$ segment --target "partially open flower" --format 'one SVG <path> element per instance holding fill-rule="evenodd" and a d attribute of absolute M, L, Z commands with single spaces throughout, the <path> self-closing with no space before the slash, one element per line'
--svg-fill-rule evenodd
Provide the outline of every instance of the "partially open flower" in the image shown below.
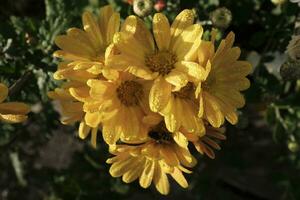
<path fill-rule="evenodd" d="M 285 0 L 271 0 L 274 5 L 281 5 L 287 1 Z"/>
<path fill-rule="evenodd" d="M 295 3 L 297 3 L 300 7 L 300 0 L 290 0 L 290 2 Z"/>
<path fill-rule="evenodd" d="M 196 164 L 196 160 L 189 152 L 187 145 L 178 145 L 176 141 L 179 133 L 176 134 L 168 132 L 163 121 L 162 122 L 154 126 L 148 134 L 148 140 L 144 143 L 136 146 L 122 145 L 111 146 L 110 151 L 115 157 L 108 159 L 107 163 L 111 164 L 110 173 L 113 177 L 118 177 L 122 176 L 122 180 L 127 183 L 133 182 L 134 180 L 139 179 L 140 186 L 147 189 L 151 184 L 152 181 L 156 188 L 160 193 L 165 195 L 169 193 L 169 183 L 167 175 L 172 176 L 180 186 L 187 189 L 188 184 L 182 172 L 188 173 L 192 172 L 184 167 L 192 167 Z"/>
<path fill-rule="evenodd" d="M 225 29 L 229 26 L 232 20 L 232 15 L 231 11 L 224 7 L 214 10 L 210 15 L 210 18 L 212 22 L 213 26 L 217 27 L 215 28 Z"/>
<path fill-rule="evenodd" d="M 287 47 L 287 50 L 286 51 L 289 57 L 294 60 L 300 60 L 300 35 L 294 35 L 290 41 Z"/>
<path fill-rule="evenodd" d="M 300 61 L 287 61 L 281 66 L 280 70 L 280 74 L 283 80 L 287 81 L 290 80 L 295 80 L 300 79 Z"/>
<path fill-rule="evenodd" d="M 163 10 L 166 6 L 166 4 L 165 0 L 157 0 L 154 6 L 155 10 L 159 12 Z"/>
<path fill-rule="evenodd" d="M 198 59 L 201 66 L 205 66 L 205 81 L 199 83 L 197 90 L 197 94 L 199 95 L 199 103 L 200 107 L 199 112 L 199 116 L 205 119 L 214 127 L 218 128 L 223 124 L 225 119 L 232 124 L 236 124 L 238 120 L 237 109 L 243 107 L 245 104 L 245 100 L 243 96 L 240 92 L 249 88 L 251 82 L 245 77 L 251 72 L 252 68 L 250 63 L 246 61 L 238 60 L 241 52 L 239 47 L 233 47 L 235 35 L 231 31 L 215 50 L 214 41 L 213 37 L 211 41 L 202 41 L 199 51 Z"/>
<path fill-rule="evenodd" d="M 133 3 L 133 10 L 135 14 L 141 17 L 145 17 L 149 15 L 149 13 L 150 15 L 153 9 L 153 1 L 151 0 L 134 0 Z"/>

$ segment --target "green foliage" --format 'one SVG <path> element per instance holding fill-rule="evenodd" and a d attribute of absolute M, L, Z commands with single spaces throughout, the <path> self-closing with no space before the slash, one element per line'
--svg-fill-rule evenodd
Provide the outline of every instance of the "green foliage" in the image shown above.
<path fill-rule="evenodd" d="M 66 127 L 60 124 L 59 117 L 46 93 L 60 84 L 51 77 L 56 69 L 58 60 L 51 55 L 57 48 L 54 44 L 54 40 L 57 35 L 64 33 L 71 27 L 81 27 L 81 14 L 85 9 L 97 13 L 100 6 L 110 3 L 121 13 L 122 19 L 133 13 L 132 6 L 120 0 L 37 0 L 21 0 L 17 1 L 4 1 L 0 8 L 0 81 L 10 86 L 20 83 L 10 94 L 9 100 L 17 100 L 30 103 L 34 108 L 26 123 L 14 125 L 0 124 L 0 192 L 0 199 L 42 199 L 46 200 L 89 199 L 127 199 L 132 198 L 161 199 L 154 190 L 143 190 L 136 184 L 127 185 L 120 180 L 110 177 L 105 160 L 109 156 L 104 147 L 100 147 L 94 150 L 87 141 L 80 141 L 75 137 L 76 127 Z M 255 52 L 259 57 L 255 58 L 257 65 L 250 78 L 252 87 L 244 93 L 248 104 L 243 110 L 237 127 L 229 127 L 227 131 L 228 140 L 222 144 L 223 150 L 218 153 L 216 160 L 203 159 L 193 174 L 188 177 L 191 184 L 188 190 L 173 187 L 170 199 L 256 199 L 300 199 L 299 187 L 300 151 L 300 84 L 299 80 L 283 81 L 281 77 L 267 70 L 267 64 L 276 61 L 275 52 L 283 54 L 294 30 L 295 20 L 300 8 L 288 2 L 278 7 L 274 6 L 270 0 L 243 0 L 239 1 L 227 0 L 168 0 L 164 13 L 172 20 L 181 9 L 194 8 L 205 30 L 205 38 L 209 37 L 212 26 L 208 22 L 210 13 L 217 8 L 225 7 L 232 11 L 233 19 L 229 29 L 218 31 L 218 40 L 232 30 L 236 35 L 236 44 L 242 48 L 242 57 L 246 58 L 251 53 Z M 53 138 L 58 136 L 63 135 L 61 144 L 57 146 L 60 155 L 73 149 L 62 161 L 71 160 L 67 166 L 56 167 L 61 161 L 55 160 L 51 165 L 42 159 L 43 155 L 49 155 L 54 150 L 47 146 Z M 75 143 L 68 146 L 64 142 L 71 138 Z M 144 18 L 150 27 L 151 16 Z M 265 191 L 260 189 L 267 185 Z"/>

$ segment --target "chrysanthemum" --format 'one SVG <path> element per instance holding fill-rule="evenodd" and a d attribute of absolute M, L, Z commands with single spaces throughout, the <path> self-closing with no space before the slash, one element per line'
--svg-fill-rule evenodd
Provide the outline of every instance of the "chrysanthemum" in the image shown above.
<path fill-rule="evenodd" d="M 27 119 L 27 115 L 30 111 L 30 107 L 27 105 L 23 103 L 17 102 L 2 102 L 7 98 L 8 94 L 8 89 L 4 84 L 0 83 L 0 120 L 10 123 L 19 123 L 24 121 Z"/>
<path fill-rule="evenodd" d="M 238 120 L 237 109 L 243 107 L 245 103 L 244 96 L 239 92 L 247 89 L 250 85 L 249 81 L 246 77 L 251 71 L 251 64 L 248 62 L 238 60 L 240 53 L 240 49 L 237 47 L 232 47 L 234 40 L 234 35 L 231 31 L 224 40 L 222 40 L 217 50 L 215 52 L 214 43 L 214 39 L 211 41 L 203 41 L 198 52 L 198 56 L 199 64 L 205 68 L 204 77 L 205 81 L 200 83 L 197 88 L 197 95 L 200 102 L 199 117 L 203 117 L 214 127 L 220 127 L 224 122 L 224 118 L 232 124 L 236 124 Z"/>
<path fill-rule="evenodd" d="M 99 19 L 95 19 L 93 15 L 89 12 L 85 12 L 82 16 L 83 27 L 84 31 L 80 29 L 76 28 L 72 28 L 68 30 L 66 35 L 57 36 L 55 40 L 56 45 L 62 49 L 55 52 L 54 56 L 62 58 L 67 61 L 71 61 L 75 69 L 87 70 L 88 71 L 95 74 L 99 74 L 104 68 L 104 59 L 105 51 L 107 47 L 112 41 L 114 34 L 119 30 L 120 22 L 120 18 L 119 13 L 113 11 L 113 8 L 110 6 L 105 6 L 100 8 L 100 12 Z"/>
<path fill-rule="evenodd" d="M 182 88 L 178 91 L 173 91 L 166 105 L 160 113 L 164 116 L 164 121 L 165 119 L 166 126 L 169 131 L 174 132 L 180 128 L 180 127 L 184 128 L 188 132 L 193 133 L 199 136 L 203 135 L 205 131 L 204 125 L 202 121 L 198 116 L 199 105 L 195 97 L 195 91 L 196 87 L 194 83 L 188 81 L 187 85 Z"/>
<path fill-rule="evenodd" d="M 129 16 L 125 21 L 120 32 L 115 35 L 114 40 L 114 44 L 106 62 L 110 66 L 115 69 L 120 70 L 127 71 L 137 76 L 147 80 L 154 80 L 149 95 L 149 104 L 152 111 L 157 112 L 161 112 L 166 118 L 168 131 L 173 131 L 182 125 L 191 130 L 199 132 L 203 130 L 201 122 L 194 111 L 194 107 L 189 104 L 190 97 L 183 95 L 177 95 L 180 89 L 186 90 L 185 86 L 189 87 L 189 81 L 191 84 L 199 82 L 204 70 L 196 63 L 197 53 L 201 40 L 201 36 L 203 31 L 201 25 L 194 24 L 194 14 L 192 10 L 183 10 L 176 18 L 171 26 L 166 16 L 160 13 L 155 14 L 153 20 L 153 36 L 140 19 L 134 16 Z M 188 104 L 187 110 L 189 114 L 184 115 L 182 109 Z"/>
<path fill-rule="evenodd" d="M 105 53 L 106 49 L 112 41 L 114 34 L 119 30 L 120 22 L 119 13 L 113 11 L 112 6 L 105 6 L 100 9 L 100 15 L 98 21 L 90 12 L 85 12 L 82 17 L 83 26 L 83 30 L 76 28 L 72 28 L 67 31 L 67 35 L 58 36 L 55 41 L 55 42 L 62 50 L 55 51 L 54 56 L 62 58 L 66 61 L 60 63 L 57 70 L 54 74 L 54 78 L 58 80 L 64 80 L 69 81 L 62 88 L 58 88 L 52 93 L 50 92 L 49 96 L 55 99 L 58 99 L 62 107 L 63 123 L 67 124 L 78 121 L 80 122 L 79 131 L 79 138 L 85 139 L 91 131 L 91 141 L 93 146 L 96 146 L 96 140 L 98 128 L 100 123 L 89 126 L 85 121 L 85 116 L 86 114 L 83 109 L 83 102 L 90 99 L 89 92 L 89 88 L 85 83 L 90 79 L 96 78 L 103 79 L 115 79 L 117 73 L 105 67 Z"/>
<path fill-rule="evenodd" d="M 133 143 L 145 140 L 147 135 L 147 130 L 142 121 L 143 118 L 147 109 L 148 102 L 147 102 L 149 91 L 149 81 L 138 78 L 128 73 L 120 73 L 118 79 L 114 80 L 108 80 L 90 79 L 87 83 L 90 88 L 89 94 L 91 99 L 85 101 L 84 106 L 85 116 L 85 120 L 88 125 L 92 127 L 97 126 L 101 121 L 102 127 L 102 131 L 104 139 L 108 144 L 115 144 L 120 137 L 123 142 Z"/>
<path fill-rule="evenodd" d="M 169 194 L 169 183 L 167 175 L 171 175 L 176 180 L 178 184 L 184 188 L 188 188 L 188 184 L 182 172 L 189 173 L 192 172 L 184 167 L 192 167 L 196 164 L 196 160 L 189 152 L 187 145 L 183 146 L 184 145 L 179 146 L 175 141 L 176 136 L 172 133 L 168 132 L 163 121 L 155 126 L 153 128 L 148 134 L 148 140 L 144 143 L 136 146 L 124 145 L 118 145 L 111 147 L 111 153 L 115 155 L 115 157 L 108 159 L 107 163 L 111 164 L 110 173 L 113 177 L 118 177 L 122 176 L 122 180 L 127 183 L 133 182 L 134 180 L 139 179 L 139 183 L 141 187 L 146 188 L 150 186 L 152 181 L 157 189 L 161 194 Z"/>
<path fill-rule="evenodd" d="M 91 143 L 95 148 L 96 146 L 96 140 L 97 136 L 98 126 L 94 127 L 91 127 L 87 125 L 84 119 L 85 114 L 83 110 L 83 103 L 79 101 L 75 98 L 71 94 L 72 91 L 77 90 L 85 91 L 87 87 L 88 86 L 84 83 L 77 81 L 71 81 L 64 83 L 60 88 L 56 88 L 54 91 L 50 91 L 48 94 L 49 97 L 57 101 L 60 107 L 61 121 L 64 124 L 71 124 L 76 122 L 80 122 L 79 129 L 79 136 L 81 139 L 85 139 L 91 132 Z"/>

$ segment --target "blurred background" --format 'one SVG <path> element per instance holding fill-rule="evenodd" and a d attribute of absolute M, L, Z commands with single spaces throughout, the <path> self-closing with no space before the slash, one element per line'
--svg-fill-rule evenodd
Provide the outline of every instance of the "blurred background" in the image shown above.
<path fill-rule="evenodd" d="M 162 199 L 211 200 L 300 200 L 300 164 L 299 160 L 300 124 L 300 79 L 299 51 L 300 39 L 295 39 L 300 32 L 298 27 L 300 20 L 298 4 L 282 0 L 163 0 L 153 1 L 153 6 L 146 11 L 134 9 L 132 0 L 0 0 L 0 81 L 10 86 L 9 100 L 16 100 L 29 103 L 33 108 L 26 123 L 14 125 L 0 123 L 0 200 L 82 200 L 111 199 Z M 108 172 L 109 166 L 104 162 L 109 156 L 106 145 L 98 138 L 100 142 L 97 149 L 93 149 L 88 140 L 84 141 L 77 138 L 77 125 L 71 126 L 61 125 L 57 107 L 47 96 L 47 92 L 61 83 L 51 78 L 59 61 L 51 56 L 55 50 L 54 39 L 56 35 L 64 33 L 70 27 L 81 27 L 81 14 L 85 9 L 97 13 L 100 7 L 110 3 L 121 15 L 123 19 L 130 14 L 136 14 L 143 18 L 150 25 L 152 15 L 156 12 L 164 12 L 171 21 L 182 9 L 193 8 L 197 14 L 197 22 L 202 24 L 205 30 L 204 39 L 208 36 L 212 28 L 218 28 L 218 41 L 230 31 L 234 31 L 236 35 L 236 45 L 242 48 L 242 58 L 250 61 L 254 67 L 253 73 L 248 77 L 251 81 L 251 88 L 244 93 L 248 104 L 241 110 L 238 125 L 234 127 L 227 124 L 226 139 L 221 145 L 223 149 L 216 153 L 216 159 L 212 160 L 195 153 L 199 161 L 192 174 L 186 176 L 190 184 L 189 189 L 183 189 L 175 183 L 171 181 L 171 193 L 165 197 L 160 195 L 152 186 L 147 190 L 140 188 L 137 182 L 126 184 L 119 178 L 112 178 Z M 289 43 L 294 44 L 293 48 L 286 52 Z"/>

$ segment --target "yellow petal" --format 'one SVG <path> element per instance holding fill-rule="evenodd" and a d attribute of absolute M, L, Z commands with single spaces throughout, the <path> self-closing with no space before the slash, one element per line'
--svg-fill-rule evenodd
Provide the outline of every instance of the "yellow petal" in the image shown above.
<path fill-rule="evenodd" d="M 107 5 L 100 8 L 99 15 L 99 26 L 100 30 L 103 40 L 103 41 L 107 42 L 108 41 L 107 34 L 108 31 L 106 31 L 110 28 L 109 26 L 109 22 L 113 14 L 115 14 L 112 6 L 111 5 Z"/>
<path fill-rule="evenodd" d="M 151 51 L 152 51 L 155 49 L 152 35 L 148 29 L 145 25 L 144 21 L 137 17 L 138 16 L 131 15 L 126 18 L 122 26 L 121 31 L 129 34 L 132 36 L 140 43 L 144 46 Z"/>
<path fill-rule="evenodd" d="M 61 50 L 58 50 L 54 52 L 53 55 L 55 57 L 62 58 L 66 60 L 76 60 L 89 61 L 90 57 L 87 57 L 87 55 L 75 55 L 71 53 Z"/>
<path fill-rule="evenodd" d="M 130 157 L 132 158 L 128 158 L 128 159 L 117 162 L 112 165 L 109 171 L 112 176 L 115 177 L 119 177 L 121 176 L 125 173 L 130 169 L 131 169 L 131 166 L 135 164 L 134 159 L 134 158 Z"/>
<path fill-rule="evenodd" d="M 0 83 L 0 103 L 4 101 L 7 97 L 8 93 L 8 89 L 4 84 Z"/>
<path fill-rule="evenodd" d="M 152 87 L 150 91 L 149 97 L 149 101 L 150 109 L 155 112 L 157 112 L 163 109 L 167 104 L 171 96 L 171 84 L 167 83 L 164 78 L 160 76 L 154 82 Z"/>
<path fill-rule="evenodd" d="M 68 90 L 63 89 L 59 88 L 57 88 L 53 91 L 51 91 L 47 93 L 48 97 L 52 99 L 59 100 L 63 100 L 65 101 L 70 100 L 74 100 L 74 96 L 73 98 L 68 91 Z"/>
<path fill-rule="evenodd" d="M 85 115 L 85 121 L 87 125 L 94 128 L 98 127 L 99 124 L 101 120 L 101 114 L 98 112 L 91 113 L 87 112 Z"/>
<path fill-rule="evenodd" d="M 56 45 L 59 47 L 63 50 L 76 56 L 84 57 L 85 58 L 90 59 L 96 56 L 95 51 L 89 46 L 84 43 L 82 43 L 74 38 L 66 35 L 56 36 L 55 41 Z"/>
<path fill-rule="evenodd" d="M 166 195 L 169 193 L 170 186 L 169 183 L 167 175 L 162 170 L 159 164 L 157 163 L 155 166 L 155 170 L 153 180 L 154 183 L 156 188 L 161 194 Z"/>
<path fill-rule="evenodd" d="M 169 166 L 175 166 L 179 165 L 179 161 L 177 157 L 175 152 L 170 147 L 164 146 L 160 148 L 160 153 L 162 157 Z"/>
<path fill-rule="evenodd" d="M 224 116 L 221 111 L 220 105 L 217 102 L 213 96 L 206 92 L 204 92 L 204 109 L 205 115 L 210 124 L 214 127 L 220 127 L 224 122 Z"/>
<path fill-rule="evenodd" d="M 80 121 L 79 130 L 79 136 L 81 139 L 85 139 L 88 135 L 91 129 L 89 126 L 88 127 L 84 121 L 82 121 L 81 123 Z"/>
<path fill-rule="evenodd" d="M 27 117 L 26 115 L 22 115 L 6 114 L 0 114 L 0 120 L 2 120 L 8 123 L 19 123 L 24 121 L 28 118 Z"/>
<path fill-rule="evenodd" d="M 167 82 L 175 86 L 176 87 L 176 91 L 180 90 L 183 87 L 188 83 L 188 78 L 186 74 L 178 70 L 174 69 L 171 72 L 164 77 Z"/>
<path fill-rule="evenodd" d="M 143 171 L 141 175 L 139 180 L 140 186 L 144 188 L 148 188 L 150 185 L 152 181 L 153 175 L 154 174 L 155 162 L 151 161 L 152 160 L 147 160 L 145 164 L 144 170 Z"/>
<path fill-rule="evenodd" d="M 103 99 L 104 95 L 108 95 L 115 91 L 114 90 L 112 83 L 105 81 L 95 79 L 91 79 L 87 81 L 88 86 L 90 86 L 90 95 L 95 99 L 99 99 L 99 100 Z"/>
<path fill-rule="evenodd" d="M 201 80 L 205 80 L 206 77 L 204 76 L 205 74 L 205 69 L 198 64 L 194 62 L 185 61 L 175 62 L 175 69 L 179 71 L 183 72 L 192 78 L 188 79 L 192 81 L 196 80 L 198 81 Z"/>
<path fill-rule="evenodd" d="M 156 13 L 153 18 L 153 31 L 157 46 L 158 46 L 159 50 L 166 50 L 169 48 L 170 40 L 170 25 L 168 20 L 166 16 L 161 13 Z"/>
<path fill-rule="evenodd" d="M 212 59 L 214 55 L 215 50 L 214 45 L 215 44 L 210 41 L 201 41 L 201 42 L 198 52 L 198 61 L 200 65 L 205 66 L 207 64 L 208 60 L 212 60 Z"/>
<path fill-rule="evenodd" d="M 89 91 L 89 87 L 81 87 L 77 88 L 70 88 L 69 91 L 72 96 L 79 101 L 83 102 L 88 100 L 90 98 Z"/>
<path fill-rule="evenodd" d="M 194 12 L 192 10 L 186 9 L 177 15 L 174 21 L 171 26 L 171 32 L 172 40 L 182 33 L 183 30 L 193 24 L 195 16 Z"/>
<path fill-rule="evenodd" d="M 122 176 L 122 180 L 126 183 L 130 183 L 137 179 L 138 178 L 139 178 L 143 170 L 143 164 L 139 162 L 136 161 L 136 165 L 133 166 L 132 169 L 131 169 L 124 173 L 123 178 Z"/>
<path fill-rule="evenodd" d="M 96 127 L 92 129 L 91 134 L 91 143 L 94 148 L 96 148 L 97 142 L 97 137 L 98 127 Z"/>
<path fill-rule="evenodd" d="M 181 60 L 188 61 L 192 61 L 196 60 L 198 52 L 199 46 L 200 46 L 203 29 L 200 25 L 196 24 L 192 25 L 184 30 L 183 31 L 176 39 L 176 40 L 171 48 L 173 52 L 177 55 L 177 58 L 180 62 Z"/>
<path fill-rule="evenodd" d="M 106 143 L 110 145 L 114 145 L 118 140 L 120 137 L 120 132 L 115 130 L 115 122 L 114 118 L 111 119 L 106 122 L 103 122 L 103 127 L 102 131 L 103 135 L 103 138 Z"/>
<path fill-rule="evenodd" d="M 144 117 L 142 121 L 143 121 L 143 123 L 154 126 L 155 125 L 160 124 L 158 123 L 162 121 L 162 116 L 158 114 L 153 113 L 155 114 L 151 114 L 149 115 Z"/>
<path fill-rule="evenodd" d="M 178 145 L 182 147 L 186 148 L 188 144 L 188 140 L 187 139 L 181 132 L 177 131 L 176 133 L 175 131 L 173 138 Z"/>
<path fill-rule="evenodd" d="M 120 23 L 120 14 L 118 13 L 114 13 L 110 18 L 108 22 L 108 24 L 106 36 L 107 40 L 106 38 L 106 44 L 108 44 L 112 43 L 113 39 L 115 33 L 119 31 Z"/>
<path fill-rule="evenodd" d="M 103 40 L 99 26 L 96 20 L 93 15 L 89 12 L 88 13 L 87 11 L 83 13 L 82 18 L 83 26 L 84 29 L 87 33 L 92 42 L 95 46 L 96 50 L 96 52 L 100 52 L 104 47 Z"/>
<path fill-rule="evenodd" d="M 182 173 L 178 168 L 174 168 L 173 174 L 172 172 L 171 175 L 181 187 L 186 188 L 188 187 L 188 184 L 185 178 Z"/>
<path fill-rule="evenodd" d="M 86 46 L 88 46 L 85 48 L 88 48 L 90 50 L 94 50 L 94 47 L 89 38 L 87 33 L 80 29 L 76 28 L 71 28 L 67 30 L 67 34 L 69 37 L 69 38 L 77 41 Z"/>
<path fill-rule="evenodd" d="M 14 114 L 18 115 L 18 114 L 22 115 L 26 114 L 30 112 L 30 107 L 27 105 L 23 103 L 15 102 L 8 102 L 6 103 L 1 103 L 0 106 L 0 113 L 3 114 Z"/>
<path fill-rule="evenodd" d="M 140 124 L 141 122 L 138 120 L 137 115 L 138 110 L 133 109 L 135 108 L 127 107 L 123 107 L 124 111 L 117 114 L 121 115 L 121 114 L 125 116 L 119 116 L 123 119 L 122 128 L 122 135 L 121 139 L 123 138 L 126 140 L 136 140 L 139 138 Z"/>
<path fill-rule="evenodd" d="M 178 99 L 176 99 L 173 97 L 171 97 L 165 109 L 163 109 L 162 113 L 164 116 L 165 123 L 168 130 L 168 131 L 173 132 L 177 131 L 180 128 L 181 124 L 180 117 L 178 117 L 182 114 L 182 110 L 183 111 L 180 103 Z"/>

